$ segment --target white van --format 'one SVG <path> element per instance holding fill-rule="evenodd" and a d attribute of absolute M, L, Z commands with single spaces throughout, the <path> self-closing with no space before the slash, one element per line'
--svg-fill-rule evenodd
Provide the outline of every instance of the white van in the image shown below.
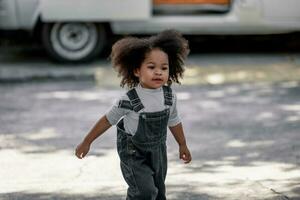
<path fill-rule="evenodd" d="M 274 34 L 295 32 L 300 30 L 300 0 L 0 0 L 0 30 L 26 30 L 37 33 L 41 36 L 44 46 L 51 57 L 59 61 L 63 61 L 78 62 L 88 60 L 94 57 L 103 50 L 104 45 L 112 34 L 152 34 L 170 28 L 180 30 L 183 34 L 210 35 Z"/>

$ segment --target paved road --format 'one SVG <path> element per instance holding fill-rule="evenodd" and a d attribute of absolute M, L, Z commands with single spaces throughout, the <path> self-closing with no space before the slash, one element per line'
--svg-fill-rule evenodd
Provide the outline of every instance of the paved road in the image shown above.
<path fill-rule="evenodd" d="M 210 54 L 192 54 L 188 61 L 188 67 L 183 85 L 175 87 L 179 101 L 179 108 L 189 144 L 193 155 L 193 162 L 189 165 L 182 164 L 177 158 L 177 147 L 172 137 L 168 137 L 169 168 L 167 180 L 168 199 L 173 200 L 240 199 L 255 200 L 300 199 L 300 144 L 300 81 L 299 53 L 283 53 L 261 54 L 256 53 L 230 54 Z M 74 157 L 74 148 L 99 117 L 107 110 L 115 98 L 124 92 L 118 86 L 118 81 L 105 58 L 89 64 L 74 66 L 60 66 L 52 63 L 36 51 L 32 54 L 22 53 L 1 54 L 0 73 L 0 155 L 0 200 L 17 199 L 61 199 L 66 200 L 83 199 L 122 200 L 126 192 L 126 187 L 120 173 L 115 141 L 115 128 L 110 129 L 103 137 L 95 142 L 88 157 L 82 161 Z"/>
<path fill-rule="evenodd" d="M 177 88 L 179 103 L 179 107 L 189 143 L 194 159 L 192 164 L 185 166 L 177 158 L 177 147 L 173 139 L 169 136 L 169 172 L 167 182 L 169 199 L 191 199 L 195 200 L 212 199 L 300 199 L 299 182 L 300 174 L 299 167 L 300 147 L 299 143 L 300 117 L 300 91 L 299 82 L 288 81 L 274 84 L 265 83 L 249 84 L 229 84 L 214 86 L 190 86 Z M 98 118 L 107 110 L 114 98 L 120 95 L 123 91 L 119 89 L 109 89 L 96 86 L 94 82 L 84 81 L 75 82 L 10 84 L 0 85 L 0 120 L 1 124 L 0 147 L 1 164 L 0 173 L 0 199 L 120 199 L 125 193 L 125 186 L 119 171 L 118 160 L 115 148 L 115 128 L 113 128 L 94 144 L 90 155 L 85 160 L 77 160 L 73 154 L 75 146 Z"/>

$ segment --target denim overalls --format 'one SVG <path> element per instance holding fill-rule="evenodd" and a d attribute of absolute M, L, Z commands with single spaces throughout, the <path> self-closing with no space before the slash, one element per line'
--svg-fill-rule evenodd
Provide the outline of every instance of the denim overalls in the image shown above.
<path fill-rule="evenodd" d="M 165 191 L 165 181 L 167 170 L 167 158 L 166 147 L 167 127 L 169 116 L 169 108 L 172 104 L 172 92 L 171 87 L 163 86 L 164 99 L 166 108 L 162 111 L 154 112 L 140 112 L 144 107 L 134 88 L 127 92 L 130 101 L 122 101 L 119 103 L 119 107 L 129 109 L 139 113 L 139 120 L 137 130 L 133 136 L 125 131 L 123 119 L 120 120 L 117 125 L 117 146 L 118 152 L 121 162 L 121 168 L 123 176 L 128 185 L 127 196 L 126 200 L 166 200 Z"/>

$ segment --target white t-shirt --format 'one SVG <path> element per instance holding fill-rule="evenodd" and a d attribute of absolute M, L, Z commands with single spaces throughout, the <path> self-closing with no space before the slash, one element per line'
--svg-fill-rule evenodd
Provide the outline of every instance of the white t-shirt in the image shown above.
<path fill-rule="evenodd" d="M 120 97 L 107 112 L 106 116 L 110 124 L 115 125 L 124 115 L 124 125 L 125 131 L 133 135 L 134 135 L 137 129 L 139 117 L 140 112 L 154 112 L 161 111 L 167 108 L 164 102 L 164 96 L 162 87 L 157 89 L 147 89 L 140 86 L 142 85 L 138 85 L 135 89 L 144 107 L 139 113 L 132 110 L 118 107 L 120 101 L 125 100 L 130 101 L 126 94 Z M 170 107 L 170 113 L 168 123 L 168 127 L 173 127 L 181 122 L 177 111 L 176 104 L 177 100 L 174 91 L 172 91 L 173 98 L 172 99 L 173 103 Z"/>

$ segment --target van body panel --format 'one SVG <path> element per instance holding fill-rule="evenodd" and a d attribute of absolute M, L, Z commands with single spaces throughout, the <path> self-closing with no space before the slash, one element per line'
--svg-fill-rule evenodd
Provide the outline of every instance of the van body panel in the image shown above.
<path fill-rule="evenodd" d="M 263 2 L 264 14 L 264 18 L 268 21 L 280 21 L 282 22 L 287 21 L 285 22 L 292 21 L 300 21 L 300 1 L 298 0 L 283 0 L 285 1 L 279 0 L 264 0 Z"/>
<path fill-rule="evenodd" d="M 12 29 L 16 29 L 19 27 L 18 16 L 16 8 L 17 2 L 16 4 L 16 0 L 0 0 L 0 28 L 3 29 L 8 29 L 8 30 Z"/>
<path fill-rule="evenodd" d="M 40 10 L 39 5 L 40 7 L 40 1 L 38 0 L 16 0 L 17 2 L 18 17 L 19 23 L 21 29 L 33 29 L 36 23 L 39 16 Z"/>
<path fill-rule="evenodd" d="M 0 0 L 0 29 L 7 30 L 21 30 L 19 29 L 28 30 L 32 30 L 34 27 L 38 18 L 39 14 L 39 0 Z"/>
<path fill-rule="evenodd" d="M 42 21 L 48 22 L 63 21 L 95 21 L 99 22 L 117 20 L 125 21 L 128 20 L 143 20 L 151 18 L 151 13 L 152 7 L 151 0 L 86 0 L 76 0 L 76 4 L 73 0 L 41 0 L 41 17 Z"/>
<path fill-rule="evenodd" d="M 152 34 L 168 28 L 174 28 L 186 34 L 210 34 L 214 35 L 229 34 L 261 34 L 284 33 L 292 32 L 300 30 L 300 0 L 198 0 L 154 0 L 154 6 L 152 0 L 58 0 L 0 0 L 0 29 L 13 30 L 23 29 L 26 30 L 33 30 L 39 18 L 42 23 L 53 22 L 106 22 L 110 24 L 113 33 L 118 34 Z M 223 13 L 203 13 L 192 15 L 175 15 L 171 12 L 166 15 L 160 15 L 153 12 L 157 4 L 170 4 L 170 2 L 175 5 L 182 5 L 182 2 L 205 4 L 214 2 L 225 5 L 229 1 L 228 11 Z"/>

